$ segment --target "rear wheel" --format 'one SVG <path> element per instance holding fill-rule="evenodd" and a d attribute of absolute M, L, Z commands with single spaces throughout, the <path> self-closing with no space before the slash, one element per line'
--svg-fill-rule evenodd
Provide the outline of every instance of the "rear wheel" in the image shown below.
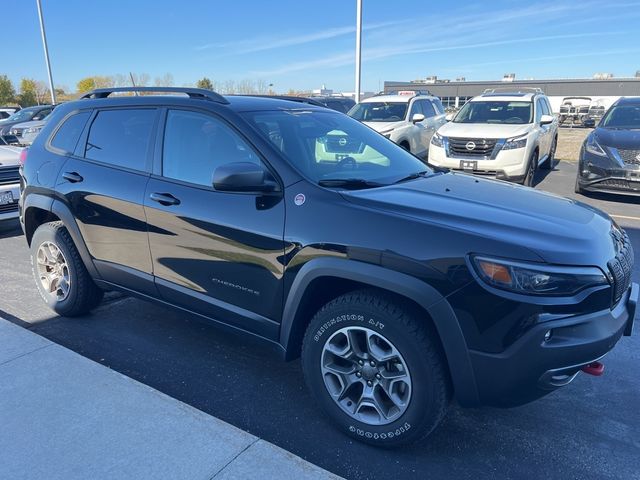
<path fill-rule="evenodd" d="M 303 342 L 302 362 L 306 383 L 321 407 L 343 432 L 364 442 L 381 446 L 393 446 L 415 441 L 426 436 L 434 430 L 444 416 L 450 400 L 451 390 L 446 366 L 435 331 L 421 315 L 404 308 L 393 299 L 379 292 L 364 290 L 343 295 L 326 304 L 312 319 Z"/>
<path fill-rule="evenodd" d="M 43 299 L 48 306 L 57 313 L 64 316 L 75 316 L 85 314 L 100 303 L 104 293 L 92 280 L 67 230 L 60 221 L 42 224 L 34 233 L 31 244 L 31 259 L 33 275 L 38 289 Z"/>

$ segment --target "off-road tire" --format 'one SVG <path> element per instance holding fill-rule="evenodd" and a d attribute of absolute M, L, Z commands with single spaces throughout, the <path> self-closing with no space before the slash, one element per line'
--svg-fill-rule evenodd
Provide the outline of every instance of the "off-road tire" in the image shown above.
<path fill-rule="evenodd" d="M 60 221 L 43 224 L 37 228 L 32 238 L 30 250 L 33 276 L 41 296 L 47 305 L 59 315 L 69 317 L 84 315 L 101 303 L 104 293 L 94 282 L 91 278 L 68 231 Z M 44 287 L 39 277 L 37 266 L 37 253 L 40 246 L 46 242 L 53 243 L 63 254 L 68 268 L 70 283 L 68 295 L 63 300 L 59 300 L 52 296 Z"/>
<path fill-rule="evenodd" d="M 314 398 L 342 432 L 361 441 L 378 446 L 391 447 L 414 442 L 427 436 L 437 427 L 444 417 L 451 399 L 452 389 L 447 366 L 437 333 L 427 317 L 414 309 L 405 307 L 395 298 L 374 290 L 360 290 L 337 297 L 319 310 L 310 322 L 303 341 L 302 356 L 302 365 L 306 383 Z M 349 326 L 364 327 L 392 343 L 403 357 L 411 376 L 411 396 L 406 409 L 399 418 L 390 423 L 382 425 L 373 425 L 359 421 L 348 414 L 333 400 L 326 387 L 321 370 L 322 355 L 327 340 L 336 332 Z"/>

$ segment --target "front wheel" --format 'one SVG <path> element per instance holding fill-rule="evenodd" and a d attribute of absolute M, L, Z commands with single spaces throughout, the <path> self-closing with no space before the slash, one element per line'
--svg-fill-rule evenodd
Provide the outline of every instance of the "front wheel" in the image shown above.
<path fill-rule="evenodd" d="M 537 169 L 538 159 L 538 155 L 537 151 L 532 154 L 531 160 L 529 160 L 526 173 L 522 182 L 522 185 L 533 187 L 534 185 L 535 174 Z"/>
<path fill-rule="evenodd" d="M 395 300 L 379 292 L 364 290 L 343 295 L 326 304 L 312 319 L 303 342 L 302 362 L 306 383 L 321 407 L 343 432 L 359 440 L 379 446 L 393 446 L 413 442 L 430 434 L 444 417 L 451 397 L 451 388 L 446 365 L 435 330 L 423 316 L 406 309 Z"/>
<path fill-rule="evenodd" d="M 60 221 L 42 224 L 34 233 L 31 244 L 31 256 L 32 270 L 38 290 L 46 304 L 59 315 L 71 317 L 87 313 L 93 308 L 99 304 L 103 296 L 103 292 L 92 280 L 67 230 Z"/>

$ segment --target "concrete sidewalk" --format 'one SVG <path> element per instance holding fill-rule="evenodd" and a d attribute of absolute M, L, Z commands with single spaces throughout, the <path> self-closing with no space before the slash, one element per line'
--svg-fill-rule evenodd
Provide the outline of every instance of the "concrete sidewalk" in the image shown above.
<path fill-rule="evenodd" d="M 162 479 L 311 479 L 336 479 L 339 478 L 275 446 L 49 341 L 0 318 L 0 478 L 13 479 Z"/>

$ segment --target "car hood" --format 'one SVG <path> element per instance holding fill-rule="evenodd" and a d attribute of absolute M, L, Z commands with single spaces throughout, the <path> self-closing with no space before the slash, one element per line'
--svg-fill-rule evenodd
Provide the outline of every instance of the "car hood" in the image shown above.
<path fill-rule="evenodd" d="M 623 130 L 603 128 L 597 128 L 593 133 L 597 141 L 600 145 L 622 149 L 627 149 L 640 150 L 640 130 Z"/>
<path fill-rule="evenodd" d="M 42 125 L 46 124 L 46 120 L 37 120 L 33 121 L 30 121 L 19 123 L 13 125 L 12 128 L 26 128 L 42 126 Z"/>
<path fill-rule="evenodd" d="M 510 138 L 525 134 L 530 131 L 531 124 L 520 124 L 516 125 L 508 124 L 485 124 L 463 123 L 448 122 L 441 127 L 438 131 L 439 135 L 450 137 L 477 138 L 489 138 L 493 139 Z"/>
<path fill-rule="evenodd" d="M 363 122 L 364 124 L 378 132 L 385 132 L 397 128 L 403 121 L 394 121 L 392 122 Z"/>
<path fill-rule="evenodd" d="M 455 173 L 447 173 L 385 187 L 364 190 L 346 191 L 342 193 L 347 200 L 360 205 L 447 228 L 523 247 L 533 252 L 542 260 L 549 263 L 563 265 L 594 265 L 606 269 L 606 262 L 615 256 L 615 246 L 611 235 L 612 221 L 607 214 L 580 202 L 505 182 L 478 178 L 470 175 Z"/>
<path fill-rule="evenodd" d="M 0 145 L 0 169 L 4 167 L 10 166 L 14 166 L 19 165 L 19 157 L 21 152 L 24 148 L 19 147 Z"/>

